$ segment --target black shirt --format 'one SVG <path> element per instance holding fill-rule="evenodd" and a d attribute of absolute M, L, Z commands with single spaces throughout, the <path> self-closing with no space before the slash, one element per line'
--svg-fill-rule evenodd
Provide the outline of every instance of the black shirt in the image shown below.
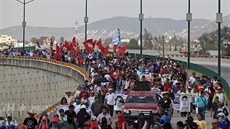
<path fill-rule="evenodd" d="M 172 103 L 170 99 L 168 97 L 167 99 L 163 99 L 161 103 L 162 108 L 170 108 L 171 103 Z"/>
<path fill-rule="evenodd" d="M 35 129 L 35 126 L 38 126 L 37 120 L 34 118 L 26 118 L 23 123 L 25 126 L 26 124 L 27 129 Z"/>

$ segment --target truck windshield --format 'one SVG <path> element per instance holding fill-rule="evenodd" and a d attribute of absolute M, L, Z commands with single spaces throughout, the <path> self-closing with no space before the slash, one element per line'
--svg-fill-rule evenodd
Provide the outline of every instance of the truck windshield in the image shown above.
<path fill-rule="evenodd" d="M 132 96 L 128 97 L 126 102 L 131 103 L 156 103 L 156 101 L 153 97 L 143 96 L 145 97 L 135 96 Z"/>

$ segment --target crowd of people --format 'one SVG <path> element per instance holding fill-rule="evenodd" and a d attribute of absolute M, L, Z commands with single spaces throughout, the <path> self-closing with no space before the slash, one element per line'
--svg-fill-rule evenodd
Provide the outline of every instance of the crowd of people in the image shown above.
<path fill-rule="evenodd" d="M 182 117 L 187 117 L 186 121 L 178 121 L 176 124 L 178 129 L 207 129 L 207 123 L 205 120 L 206 113 L 211 113 L 213 118 L 212 125 L 212 129 L 230 129 L 230 122 L 227 117 L 229 112 L 224 99 L 223 87 L 218 77 L 210 78 L 204 75 L 200 77 L 194 73 L 189 77 L 184 67 L 180 63 L 175 61 L 172 59 L 158 59 L 152 60 L 147 58 L 137 59 L 130 58 L 128 52 L 123 55 L 116 54 L 116 52 L 104 55 L 98 51 L 93 51 L 87 54 L 83 49 L 81 52 L 76 55 L 72 52 L 68 51 L 64 52 L 59 60 L 65 62 L 73 63 L 83 68 L 89 72 L 89 80 L 85 80 L 84 84 L 76 86 L 76 91 L 72 91 L 66 92 L 66 96 L 61 99 L 61 105 L 57 109 L 54 117 L 50 121 L 46 112 L 43 113 L 38 121 L 34 118 L 35 112 L 31 111 L 28 112 L 29 117 L 25 119 L 21 128 L 34 129 L 37 127 L 41 129 L 82 129 L 86 128 L 93 129 L 125 129 L 129 128 L 134 129 L 145 129 L 149 128 L 156 129 L 171 129 L 172 127 L 171 118 L 176 112 L 173 107 L 173 103 L 176 96 L 180 96 L 183 94 L 189 94 L 189 101 L 184 97 L 185 103 L 189 102 L 190 109 L 188 111 L 184 110 L 179 111 Z M 163 95 L 162 99 L 158 104 L 161 110 L 155 114 L 154 122 L 150 123 L 146 122 L 144 114 L 141 113 L 137 120 L 133 123 L 128 123 L 126 122 L 122 111 L 114 111 L 115 99 L 115 94 L 124 94 L 135 89 L 135 82 L 140 80 L 141 81 L 150 81 L 150 87 L 153 92 Z M 48 50 L 41 50 L 31 51 L 1 51 L 2 56 L 30 56 L 51 59 L 53 58 L 54 54 Z M 193 114 L 197 114 L 197 120 L 193 118 Z M 7 129 L 11 129 L 11 127 L 5 124 Z M 7 119 L 8 123 L 11 125 L 9 120 Z M 165 75 L 169 75 L 165 79 Z M 17 125 L 11 124 L 16 127 Z"/>

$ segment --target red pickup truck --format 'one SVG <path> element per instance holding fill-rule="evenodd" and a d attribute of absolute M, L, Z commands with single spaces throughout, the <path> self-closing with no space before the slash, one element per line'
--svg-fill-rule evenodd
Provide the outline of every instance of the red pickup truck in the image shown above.
<path fill-rule="evenodd" d="M 159 100 L 158 95 L 152 91 L 131 91 L 127 93 L 127 97 L 126 101 L 124 105 L 123 112 L 124 112 L 125 120 L 126 120 L 128 124 L 132 124 L 135 120 L 137 120 L 140 113 L 143 113 L 146 119 L 148 120 L 152 119 L 154 114 L 159 112 L 158 102 Z"/>

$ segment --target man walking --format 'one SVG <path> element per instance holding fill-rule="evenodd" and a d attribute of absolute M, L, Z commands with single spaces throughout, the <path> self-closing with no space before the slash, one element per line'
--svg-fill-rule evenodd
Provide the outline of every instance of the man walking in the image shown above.
<path fill-rule="evenodd" d="M 205 120 L 205 115 L 206 107 L 208 103 L 208 100 L 206 99 L 204 91 L 199 92 L 202 94 L 198 97 L 197 96 L 196 102 L 198 109 L 198 114 L 201 114 L 203 118 L 201 119 Z"/>

